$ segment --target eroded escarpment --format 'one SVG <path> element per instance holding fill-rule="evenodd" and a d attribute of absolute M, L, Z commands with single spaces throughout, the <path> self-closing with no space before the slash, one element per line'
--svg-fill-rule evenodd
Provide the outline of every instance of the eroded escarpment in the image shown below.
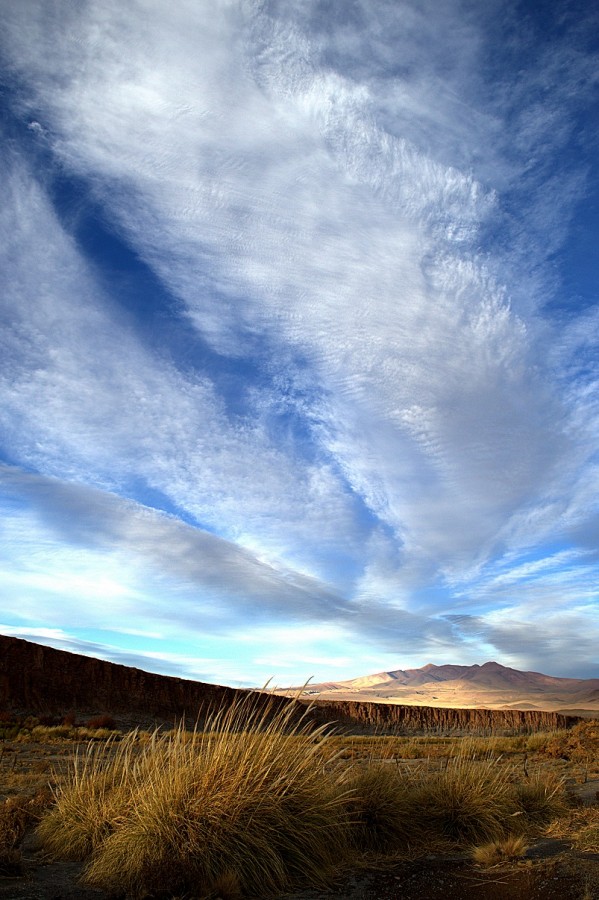
<path fill-rule="evenodd" d="M 169 718 L 184 717 L 193 722 L 201 710 L 229 705 L 247 696 L 249 692 L 227 687 L 145 672 L 139 669 L 59 650 L 12 637 L 0 636 L 0 708 L 38 713 L 58 713 L 74 710 L 104 711 L 116 714 L 139 714 Z M 277 698 L 271 699 L 282 708 L 288 701 Z"/>
<path fill-rule="evenodd" d="M 539 730 L 559 729 L 572 727 L 581 718 L 574 716 L 568 716 L 553 712 L 537 711 L 444 708 L 355 701 L 313 700 L 312 705 L 319 718 L 337 722 L 344 729 L 360 727 L 369 732 L 409 734 L 414 733 L 449 733 L 458 731 L 474 733 L 509 732 L 533 732 Z"/>
<path fill-rule="evenodd" d="M 53 714 L 76 710 L 177 719 L 194 722 L 209 711 L 228 706 L 251 696 L 256 704 L 264 703 L 274 714 L 294 702 L 288 698 L 150 673 L 136 668 L 79 655 L 12 637 L 0 636 L 0 709 L 32 713 Z M 332 723 L 334 727 L 353 733 L 368 732 L 406 734 L 416 733 L 487 732 L 531 732 L 537 730 L 567 728 L 579 721 L 578 717 L 562 715 L 554 712 L 534 711 L 443 708 L 399 705 L 375 702 L 316 700 L 309 705 L 308 718 L 316 724 Z M 306 713 L 306 705 L 297 703 L 299 714 Z"/>

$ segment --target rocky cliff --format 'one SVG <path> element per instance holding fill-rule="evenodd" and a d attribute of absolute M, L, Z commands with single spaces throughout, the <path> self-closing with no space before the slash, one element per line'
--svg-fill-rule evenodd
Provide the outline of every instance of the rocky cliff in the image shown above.
<path fill-rule="evenodd" d="M 183 717 L 192 722 L 211 708 L 226 706 L 247 696 L 251 692 L 145 672 L 138 669 L 58 650 L 19 639 L 0 635 L 0 710 L 50 714 L 78 711 L 157 717 L 170 720 Z M 333 723 L 349 732 L 389 732 L 402 734 L 432 732 L 453 732 L 529 731 L 570 727 L 579 719 L 549 712 L 421 707 L 363 702 L 318 700 L 311 704 L 310 716 L 316 724 Z M 286 707 L 290 699 L 255 692 L 251 695 L 271 705 L 273 711 Z M 298 712 L 306 707 L 298 704 Z"/>
<path fill-rule="evenodd" d="M 172 718 L 184 716 L 191 721 L 195 720 L 200 709 L 228 704 L 249 694 L 245 691 L 144 672 L 138 669 L 58 650 L 12 637 L 0 636 L 0 709 L 17 710 L 42 713 L 62 713 L 73 710 L 144 715 Z M 280 707 L 288 702 L 280 698 L 272 698 Z"/>
<path fill-rule="evenodd" d="M 355 730 L 360 727 L 366 732 L 410 734 L 415 733 L 440 733 L 463 732 L 483 734 L 495 732 L 526 733 L 541 730 L 568 728 L 580 720 L 574 716 L 567 716 L 552 712 L 538 711 L 472 709 L 442 708 L 411 706 L 369 702 L 317 700 L 312 702 L 317 719 L 338 723 L 345 730 Z"/>

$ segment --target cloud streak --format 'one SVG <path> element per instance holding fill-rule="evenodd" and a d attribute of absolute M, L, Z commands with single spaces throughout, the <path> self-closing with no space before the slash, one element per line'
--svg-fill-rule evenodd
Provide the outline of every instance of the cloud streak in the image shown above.
<path fill-rule="evenodd" d="M 192 584 L 211 628 L 289 619 L 334 623 L 350 643 L 363 635 L 385 653 L 437 656 L 509 650 L 510 623 L 488 624 L 512 585 L 524 583 L 557 610 L 547 571 L 554 570 L 585 595 L 594 564 L 585 554 L 597 515 L 585 486 L 596 483 L 596 442 L 594 312 L 570 310 L 559 321 L 547 313 L 561 293 L 552 260 L 564 245 L 588 175 L 570 152 L 580 122 L 598 83 L 582 25 L 566 16 L 559 36 L 500 0 L 483 12 L 466 4 L 350 3 L 342 16 L 320 3 L 230 2 L 169 7 L 154 2 L 58 5 L 50 15 L 32 0 L 7 10 L 3 48 L 16 138 L 7 148 L 0 225 L 6 255 L 2 392 L 7 470 L 16 503 L 29 503 L 58 543 L 118 554 L 135 569 L 152 559 L 153 594 L 161 578 L 180 599 Z M 117 254 L 147 271 L 153 288 L 129 309 Z M 453 616 L 465 607 L 485 622 L 479 649 Z M 82 237 L 86 220 L 100 214 L 106 238 L 96 253 Z M 595 610 L 590 602 L 554 628 L 595 627 Z M 565 650 L 540 634 L 539 657 L 557 667 Z M 515 648 L 529 608 L 510 599 Z M 81 194 L 66 215 L 60 177 Z M 174 618 L 194 615 L 182 599 Z"/>

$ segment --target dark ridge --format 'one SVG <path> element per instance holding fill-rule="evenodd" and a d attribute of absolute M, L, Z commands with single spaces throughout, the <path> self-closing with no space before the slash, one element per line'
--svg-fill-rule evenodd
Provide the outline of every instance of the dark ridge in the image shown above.
<path fill-rule="evenodd" d="M 211 710 L 228 706 L 251 695 L 275 713 L 294 701 L 268 693 L 231 688 L 146 672 L 139 669 L 80 655 L 19 639 L 0 635 L 0 711 L 49 715 L 68 712 L 107 713 L 132 717 L 156 717 L 168 720 L 182 719 L 194 723 Z M 298 703 L 298 713 L 310 708 L 309 717 L 315 724 L 329 723 L 347 733 L 391 733 L 522 732 L 572 727 L 580 717 L 540 711 L 433 708 L 361 702 L 317 700 L 311 703 Z"/>
<path fill-rule="evenodd" d="M 8 711 L 49 714 L 64 713 L 70 711 L 103 712 L 119 714 L 161 717 L 167 719 L 183 718 L 194 723 L 201 711 L 232 704 L 255 692 L 146 672 L 139 669 L 76 654 L 12 637 L 0 636 L 0 708 Z M 290 702 L 286 699 L 263 694 L 265 701 L 273 702 L 273 708 L 282 708 Z"/>
<path fill-rule="evenodd" d="M 581 721 L 581 717 L 545 711 L 538 711 L 444 708 L 355 701 L 313 700 L 314 717 L 326 721 L 335 721 L 341 730 L 354 732 L 360 729 L 366 733 L 391 734 L 420 734 L 425 733 L 440 734 L 463 733 L 488 734 L 501 732 L 510 734 L 569 728 Z"/>

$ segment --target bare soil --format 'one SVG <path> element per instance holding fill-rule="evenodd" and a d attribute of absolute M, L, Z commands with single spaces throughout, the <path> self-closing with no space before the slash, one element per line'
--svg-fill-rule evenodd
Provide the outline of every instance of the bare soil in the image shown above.
<path fill-rule="evenodd" d="M 482 900 L 597 900 L 599 896 L 599 854 L 584 854 L 572 852 L 564 841 L 544 841 L 533 847 L 522 862 L 483 870 L 476 867 L 465 857 L 444 857 L 431 855 L 419 860 L 402 862 L 381 872 L 349 872 L 330 890 L 306 890 L 283 895 L 277 900 L 470 900 L 476 898 Z M 78 883 L 82 868 L 80 864 L 47 862 L 39 851 L 29 849 L 26 842 L 23 855 L 24 872 L 21 877 L 0 877 L 0 899 L 5 900 L 108 900 L 109 895 L 102 891 L 83 887 Z"/>

